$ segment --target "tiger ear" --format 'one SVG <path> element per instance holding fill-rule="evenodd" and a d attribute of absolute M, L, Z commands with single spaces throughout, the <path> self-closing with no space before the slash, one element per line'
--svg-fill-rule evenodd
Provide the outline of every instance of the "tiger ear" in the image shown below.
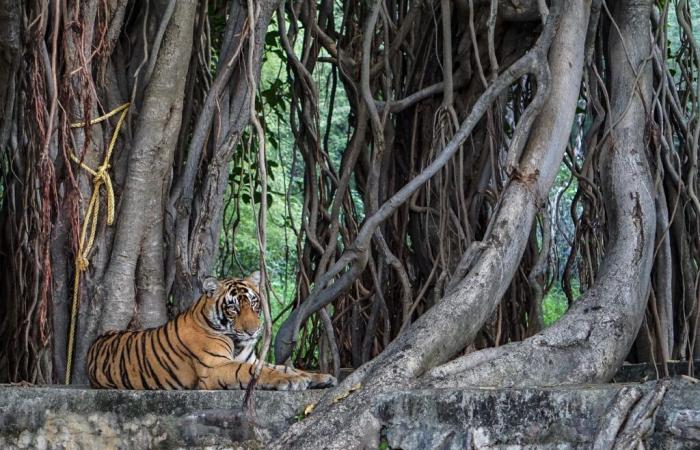
<path fill-rule="evenodd" d="M 218 280 L 216 278 L 212 277 L 207 277 L 202 283 L 202 288 L 205 293 L 210 296 L 214 296 L 212 295 L 217 291 L 219 284 Z"/>
<path fill-rule="evenodd" d="M 261 277 L 260 271 L 256 271 L 252 273 L 245 280 L 251 283 L 257 288 L 259 288 Z"/>

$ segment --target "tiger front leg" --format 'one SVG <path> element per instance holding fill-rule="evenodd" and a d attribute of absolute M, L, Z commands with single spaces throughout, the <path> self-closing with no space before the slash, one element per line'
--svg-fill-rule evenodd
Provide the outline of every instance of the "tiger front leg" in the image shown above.
<path fill-rule="evenodd" d="M 243 389 L 247 388 L 251 381 L 255 370 L 255 364 L 236 362 L 230 362 L 225 364 L 211 368 L 205 368 L 199 374 L 198 389 Z M 256 386 L 262 389 L 271 390 L 305 390 L 312 384 L 312 378 L 304 373 L 288 373 L 263 366 L 259 377 L 257 381 Z"/>
<path fill-rule="evenodd" d="M 329 374 L 308 372 L 283 365 L 277 365 L 268 363 L 264 363 L 264 367 L 268 368 L 274 371 L 292 375 L 299 375 L 308 377 L 310 381 L 308 388 L 312 389 L 332 387 L 337 384 L 336 378 Z M 240 352 L 236 358 L 237 361 L 245 362 L 253 364 L 258 360 L 254 352 L 254 347 L 249 348 L 245 348 Z"/>

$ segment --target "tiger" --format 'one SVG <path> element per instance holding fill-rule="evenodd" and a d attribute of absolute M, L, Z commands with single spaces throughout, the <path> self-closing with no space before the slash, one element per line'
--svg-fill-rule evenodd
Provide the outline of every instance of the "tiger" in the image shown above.
<path fill-rule="evenodd" d="M 257 360 L 255 346 L 262 332 L 260 316 L 261 306 L 259 293 L 260 273 L 256 272 L 245 278 L 205 279 L 202 284 L 203 293 L 191 307 L 160 327 L 137 331 L 110 331 L 98 337 L 89 348 L 86 363 L 90 387 L 120 389 L 200 389 L 204 390 L 227 389 L 247 389 L 253 377 Z M 272 390 L 299 390 L 334 386 L 337 380 L 329 374 L 307 372 L 289 367 L 264 363 L 255 385 L 256 388 Z"/>

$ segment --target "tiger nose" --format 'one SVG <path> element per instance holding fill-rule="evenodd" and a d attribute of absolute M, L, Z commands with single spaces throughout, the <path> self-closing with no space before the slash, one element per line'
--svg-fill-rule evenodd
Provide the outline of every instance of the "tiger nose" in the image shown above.
<path fill-rule="evenodd" d="M 241 326 L 242 330 L 240 330 L 250 336 L 252 336 L 257 332 L 259 328 L 259 324 L 254 321 L 245 321 L 248 323 L 242 323 Z"/>

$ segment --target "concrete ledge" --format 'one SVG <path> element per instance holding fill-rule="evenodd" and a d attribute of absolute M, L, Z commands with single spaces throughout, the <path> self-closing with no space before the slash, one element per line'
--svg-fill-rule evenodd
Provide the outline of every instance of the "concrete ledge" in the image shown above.
<path fill-rule="evenodd" d="M 0 448 L 119 448 L 262 448 L 299 418 L 304 406 L 319 399 L 324 391 L 286 392 L 256 391 L 256 418 L 247 417 L 242 410 L 243 391 L 119 391 L 56 387 L 29 387 L 1 386 L 0 391 Z M 431 448 L 558 448 L 589 448 L 601 419 L 623 384 L 541 389 L 530 388 L 520 389 L 418 390 L 394 391 L 379 397 L 369 407 L 381 424 L 381 439 L 390 448 L 416 449 Z M 674 380 L 658 412 L 654 432 L 650 438 L 648 448 L 690 449 L 700 448 L 700 386 Z M 642 389 L 653 389 L 653 384 L 648 382 Z"/>
<path fill-rule="evenodd" d="M 263 444 L 276 437 L 295 421 L 305 405 L 317 401 L 323 391 L 283 392 L 257 391 L 255 395 L 256 418 L 247 417 L 242 406 L 244 391 L 138 391 L 98 390 L 68 387 L 13 387 L 1 386 L 0 391 L 0 449 L 35 448 L 41 449 L 66 448 L 94 449 L 99 448 L 130 449 L 163 448 L 262 448 Z"/>
<path fill-rule="evenodd" d="M 548 388 L 445 390 L 430 390 L 403 392 L 388 394 L 376 412 L 383 424 L 382 436 L 390 448 L 415 449 L 431 448 L 452 449 L 507 449 L 529 448 L 548 449 L 591 448 L 594 438 L 608 407 L 625 384 Z M 673 383 L 657 413 L 655 427 L 647 448 L 658 449 L 700 449 L 700 386 L 678 381 Z M 646 391 L 653 389 L 653 382 L 641 386 Z"/>

